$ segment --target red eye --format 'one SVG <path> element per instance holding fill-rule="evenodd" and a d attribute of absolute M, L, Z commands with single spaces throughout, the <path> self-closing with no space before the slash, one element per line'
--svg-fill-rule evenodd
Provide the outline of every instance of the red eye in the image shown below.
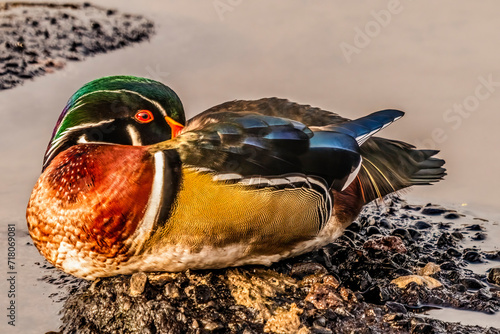
<path fill-rule="evenodd" d="M 134 117 L 136 121 L 137 121 L 140 123 L 148 123 L 152 121 L 153 121 L 154 117 L 151 111 L 147 110 L 139 110 L 135 115 Z"/>

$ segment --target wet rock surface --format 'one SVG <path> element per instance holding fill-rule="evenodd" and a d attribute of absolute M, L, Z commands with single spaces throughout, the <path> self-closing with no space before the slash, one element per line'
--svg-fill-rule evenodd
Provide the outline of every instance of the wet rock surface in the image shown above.
<path fill-rule="evenodd" d="M 57 272 L 61 277 L 53 283 L 72 286 L 62 312 L 62 333 L 334 333 L 481 333 L 500 334 L 500 329 L 451 323 L 425 317 L 421 313 L 429 308 L 444 307 L 498 314 L 500 307 L 500 286 L 494 285 L 498 280 L 500 269 L 490 270 L 488 280 L 487 273 L 477 274 L 465 268 L 473 251 L 483 258 L 494 253 L 483 252 L 474 239 L 475 228 L 463 215 L 458 218 L 443 218 L 452 211 L 440 208 L 441 213 L 431 212 L 427 215 L 422 213 L 424 207 L 411 206 L 395 197 L 384 205 L 368 205 L 352 227 L 337 241 L 323 248 L 296 258 L 280 262 L 270 267 L 254 266 L 207 271 L 190 271 L 179 273 L 148 273 L 102 279 L 91 282 L 67 278 L 65 274 Z M 465 238 L 478 245 L 471 249 L 463 245 Z M 375 227 L 378 233 L 371 233 Z M 415 228 L 416 223 L 423 228 Z"/>
<path fill-rule="evenodd" d="M 102 8 L 89 4 L 8 2 L 0 4 L 0 90 L 11 88 L 20 84 L 25 80 L 51 72 L 64 66 L 66 61 L 76 61 L 95 54 L 102 53 L 124 47 L 132 43 L 139 42 L 147 39 L 153 34 L 154 26 L 152 22 L 138 15 L 123 14 L 111 9 Z"/>

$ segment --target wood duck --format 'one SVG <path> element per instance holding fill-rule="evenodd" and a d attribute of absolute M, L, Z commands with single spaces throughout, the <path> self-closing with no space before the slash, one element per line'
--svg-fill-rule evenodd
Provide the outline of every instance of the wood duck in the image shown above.
<path fill-rule="evenodd" d="M 281 259 L 305 253 L 334 241 L 357 216 L 366 203 L 409 186 L 432 184 L 445 176 L 444 161 L 433 157 L 438 151 L 417 149 L 403 142 L 371 136 L 404 115 L 399 110 L 383 110 L 355 120 L 346 119 L 334 113 L 276 98 L 268 98 L 252 101 L 235 100 L 211 108 L 186 122 L 181 101 L 171 89 L 157 81 L 129 76 L 112 76 L 95 80 L 85 85 L 70 98 L 55 127 L 44 158 L 42 173 L 32 192 L 27 209 L 27 219 L 29 232 L 37 248 L 50 263 L 72 275 L 88 279 L 138 272 L 219 268 L 252 264 L 268 265 Z"/>

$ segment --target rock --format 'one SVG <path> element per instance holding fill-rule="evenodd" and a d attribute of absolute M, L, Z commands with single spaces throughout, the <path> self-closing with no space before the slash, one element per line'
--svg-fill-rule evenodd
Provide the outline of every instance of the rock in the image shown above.
<path fill-rule="evenodd" d="M 396 285 L 401 289 L 404 289 L 409 284 L 413 282 L 419 285 L 423 285 L 431 289 L 438 288 L 442 286 L 442 284 L 437 280 L 431 277 L 427 276 L 411 275 L 407 275 L 409 276 L 402 276 L 395 279 L 390 282 Z"/>
<path fill-rule="evenodd" d="M 488 281 L 491 283 L 498 285 L 500 285 L 500 267 L 495 267 L 497 268 L 492 268 L 489 270 L 488 277 Z"/>
<path fill-rule="evenodd" d="M 392 229 L 393 228 L 393 224 L 388 220 L 384 218 L 382 219 L 380 219 L 379 224 L 380 227 L 388 229 Z"/>
<path fill-rule="evenodd" d="M 485 284 L 478 280 L 474 278 L 465 278 L 462 280 L 462 284 L 468 289 L 477 290 L 482 288 L 485 287 Z"/>
<path fill-rule="evenodd" d="M 351 231 L 355 233 L 357 233 L 361 230 L 361 226 L 360 223 L 359 223 L 355 221 L 356 222 L 352 222 L 349 226 L 348 225 L 346 229 Z"/>
<path fill-rule="evenodd" d="M 482 226 L 481 226 L 477 224 L 474 224 L 466 226 L 466 230 L 467 229 L 471 231 L 481 231 L 483 230 Z"/>
<path fill-rule="evenodd" d="M 380 235 L 381 233 L 381 232 L 378 227 L 374 226 L 370 226 L 366 231 L 366 235 L 369 236 L 376 235 Z"/>
<path fill-rule="evenodd" d="M 432 225 L 430 223 L 423 221 L 420 220 L 420 221 L 415 222 L 413 226 L 417 229 L 428 229 L 432 227 Z"/>
<path fill-rule="evenodd" d="M 419 239 L 419 238 L 421 235 L 421 233 L 416 230 L 412 228 L 407 228 L 407 230 L 411 237 L 411 239 L 416 240 L 414 239 Z"/>
<path fill-rule="evenodd" d="M 210 320 L 206 320 L 203 327 L 204 329 L 210 332 L 212 332 L 216 330 L 224 328 L 225 327 L 221 324 Z"/>
<path fill-rule="evenodd" d="M 208 285 L 204 284 L 200 284 L 202 285 L 197 285 L 195 288 L 195 297 L 197 302 L 201 304 L 204 304 L 210 301 L 212 298 L 211 290 Z"/>
<path fill-rule="evenodd" d="M 430 215 L 434 216 L 443 214 L 443 213 L 447 212 L 447 210 L 440 206 L 432 205 L 428 204 L 425 208 L 422 209 L 421 213 L 426 215 Z"/>
<path fill-rule="evenodd" d="M 487 236 L 486 234 L 482 232 L 479 232 L 477 233 L 470 239 L 480 241 L 482 240 L 484 240 L 488 237 Z"/>
<path fill-rule="evenodd" d="M 482 262 L 481 259 L 481 255 L 476 251 L 467 251 L 464 255 L 464 260 L 471 262 Z"/>
<path fill-rule="evenodd" d="M 395 313 L 399 313 L 406 314 L 407 312 L 406 308 L 401 303 L 393 302 L 387 302 L 385 305 L 387 308 L 389 312 Z"/>
<path fill-rule="evenodd" d="M 168 273 L 149 273 L 147 274 L 149 283 L 153 285 L 162 286 L 169 282 L 173 281 L 179 275 L 176 273 L 170 273 L 166 272 Z"/>
<path fill-rule="evenodd" d="M 297 307 L 297 306 L 294 302 L 288 310 L 281 308 L 277 309 L 275 313 L 266 323 L 264 327 L 264 332 L 277 333 L 309 333 L 309 331 L 305 331 L 305 329 L 301 331 L 300 328 L 302 326 L 299 315 L 303 313 L 303 310 Z"/>
<path fill-rule="evenodd" d="M 312 288 L 308 295 L 306 296 L 305 300 L 312 303 L 317 309 L 323 309 L 334 308 L 338 306 L 343 305 L 343 300 L 339 294 L 337 293 L 336 288 L 329 284 L 315 284 Z"/>
<path fill-rule="evenodd" d="M 169 297 L 173 299 L 179 298 L 180 296 L 180 292 L 178 288 L 175 284 L 166 284 L 164 290 L 164 294 Z"/>
<path fill-rule="evenodd" d="M 432 334 L 436 333 L 436 332 L 432 326 L 432 325 L 424 323 L 419 323 L 421 324 L 417 324 L 412 328 L 411 333 L 412 334 Z"/>
<path fill-rule="evenodd" d="M 401 239 L 397 236 L 388 236 L 380 238 L 372 239 L 367 241 L 363 244 L 363 248 L 366 249 L 380 250 L 385 252 L 389 251 L 401 253 L 406 253 L 407 249 Z"/>
<path fill-rule="evenodd" d="M 500 251 L 485 251 L 484 254 L 486 259 L 491 260 L 500 260 Z"/>
<path fill-rule="evenodd" d="M 437 241 L 437 246 L 439 247 L 443 247 L 450 246 L 455 247 L 457 239 L 450 234 L 446 232 L 441 234 Z"/>
<path fill-rule="evenodd" d="M 426 264 L 425 267 L 418 270 L 418 275 L 423 276 L 430 276 L 434 274 L 439 272 L 441 269 L 439 265 L 438 265 L 434 263 L 430 262 Z"/>
<path fill-rule="evenodd" d="M 454 212 L 451 212 L 444 215 L 445 220 L 446 219 L 459 219 L 461 217 L 458 213 Z"/>
<path fill-rule="evenodd" d="M 456 264 L 455 263 L 451 261 L 446 261 L 448 262 L 445 262 L 440 265 L 440 269 L 449 271 L 450 270 L 456 270 L 458 268 Z"/>
<path fill-rule="evenodd" d="M 312 262 L 306 262 L 304 263 L 298 263 L 294 264 L 291 270 L 291 275 L 297 277 L 302 278 L 308 275 L 312 275 L 325 274 L 327 273 L 327 269 L 325 267 L 318 263 Z"/>
<path fill-rule="evenodd" d="M 144 291 L 145 286 L 147 281 L 147 276 L 146 274 L 142 272 L 138 272 L 138 273 L 133 274 L 130 279 L 130 286 L 129 295 L 133 297 L 135 297 L 141 295 Z"/>
<path fill-rule="evenodd" d="M 402 209 L 410 210 L 414 211 L 418 211 L 421 210 L 422 206 L 418 205 L 411 205 L 407 204 L 407 205 L 402 206 Z"/>
<path fill-rule="evenodd" d="M 447 254 L 453 257 L 460 257 L 462 255 L 461 252 L 460 252 L 456 249 L 452 247 L 450 247 L 447 251 L 446 250 Z"/>
<path fill-rule="evenodd" d="M 391 234 L 395 236 L 397 236 L 404 240 L 411 240 L 412 238 L 412 237 L 408 230 L 403 228 L 396 228 Z"/>

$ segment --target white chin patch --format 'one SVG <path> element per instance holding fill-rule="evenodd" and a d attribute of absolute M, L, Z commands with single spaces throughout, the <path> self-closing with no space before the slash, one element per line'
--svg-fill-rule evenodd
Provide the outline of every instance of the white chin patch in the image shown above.
<path fill-rule="evenodd" d="M 141 146 L 142 144 L 142 143 L 139 132 L 138 131 L 133 125 L 129 124 L 130 125 L 127 125 L 126 129 L 129 135 L 133 146 Z"/>
<path fill-rule="evenodd" d="M 82 144 L 88 143 L 87 138 L 86 140 L 86 135 L 81 135 L 83 136 L 80 136 L 77 142 L 77 143 Z"/>

